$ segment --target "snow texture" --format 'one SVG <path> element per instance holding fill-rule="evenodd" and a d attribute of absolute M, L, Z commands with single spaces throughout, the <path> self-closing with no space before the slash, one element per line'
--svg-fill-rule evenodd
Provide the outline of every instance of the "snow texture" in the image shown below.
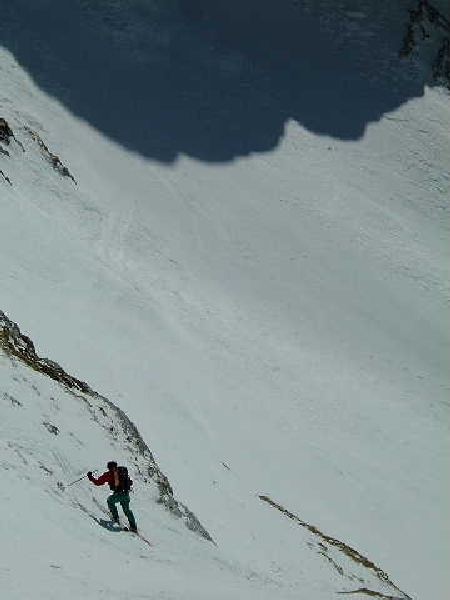
<path fill-rule="evenodd" d="M 15 135 L 1 155 L 0 198 L 0 309 L 34 342 L 36 353 L 58 363 L 64 373 L 99 393 L 93 396 L 37 370 L 6 349 L 0 350 L 1 539 L 0 582 L 4 598 L 170 600 L 332 598 L 338 593 L 368 589 L 390 597 L 443 600 L 449 592 L 449 334 L 449 95 L 429 80 L 426 67 L 415 58 L 405 62 L 398 58 L 409 2 L 279 2 L 201 2 L 0 0 L 0 116 L 7 120 Z M 102 470 L 107 460 L 126 462 L 137 485 L 131 501 L 141 528 L 153 547 L 130 535 L 106 528 L 106 489 L 70 483 L 91 469 Z M 148 466 L 121 433 L 115 407 L 126 413 L 186 513 L 182 520 L 161 504 L 157 481 L 143 472 Z M 191 514 L 215 543 L 185 528 Z M 388 576 L 389 582 L 343 549 L 348 547 Z M 362 590 L 348 597 L 361 600 L 368 595 Z"/>

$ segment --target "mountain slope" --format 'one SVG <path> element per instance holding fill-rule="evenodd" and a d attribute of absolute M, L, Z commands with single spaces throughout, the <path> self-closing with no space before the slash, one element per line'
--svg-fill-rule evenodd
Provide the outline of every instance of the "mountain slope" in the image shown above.
<path fill-rule="evenodd" d="M 176 127 L 154 106 L 147 109 L 160 124 L 156 143 L 167 135 L 167 157 L 147 150 L 153 135 L 141 109 L 119 111 L 104 99 L 111 88 L 95 80 L 93 89 L 78 85 L 84 76 L 81 61 L 69 62 L 70 68 L 45 62 L 49 89 L 16 49 L 25 42 L 23 29 L 14 29 L 16 43 L 0 50 L 2 86 L 0 109 L 23 147 L 13 140 L 0 164 L 12 185 L 1 179 L 0 306 L 36 342 L 38 353 L 49 356 L 128 412 L 176 490 L 226 555 L 265 574 L 280 570 L 281 594 L 309 587 L 309 598 L 320 598 L 330 572 L 321 581 L 319 567 L 302 568 L 304 539 L 299 528 L 258 498 L 266 494 L 286 510 L 367 556 L 412 597 L 442 599 L 448 586 L 446 575 L 448 482 L 437 473 L 446 473 L 448 396 L 448 245 L 448 94 L 422 85 L 419 72 L 410 73 L 420 90 L 360 122 L 349 138 L 288 116 L 269 144 L 248 143 L 239 118 L 232 139 L 243 138 L 242 147 L 224 145 L 220 163 L 220 136 L 215 134 L 209 161 L 202 153 L 212 140 L 203 136 L 201 153 L 171 137 Z M 107 122 L 121 120 L 130 137 L 117 135 L 55 93 L 61 71 L 87 103 L 102 107 Z M 202 56 L 210 74 L 222 56 L 236 69 L 241 56 L 222 47 Z M 329 74 L 326 67 L 312 79 L 316 83 L 310 104 L 322 116 L 327 90 L 319 82 Z M 54 170 L 30 128 L 67 167 L 77 183 Z M 118 21 L 109 27 L 106 13 L 102 13 L 105 51 L 115 38 Z M 352 87 L 352 63 L 343 71 L 355 104 L 366 102 Z M 36 21 L 31 20 L 33 44 L 50 43 Z M 150 90 L 161 82 L 158 68 L 146 71 Z M 188 38 L 196 57 L 204 47 L 190 32 Z M 122 86 L 128 102 L 138 103 L 138 91 Z M 389 64 L 380 76 L 395 80 L 397 66 Z M 132 34 L 124 28 L 119 47 L 131 44 Z M 94 55 L 99 46 L 87 35 L 85 48 Z M 211 98 L 198 87 L 208 117 Z M 364 28 L 354 28 L 357 43 L 362 43 Z M 263 103 L 265 92 L 256 86 L 254 93 Z M 230 121 L 213 121 L 229 132 Z M 338 576 L 333 591 L 345 588 Z M 58 62 L 55 51 L 46 55 Z"/>
<path fill-rule="evenodd" d="M 298 598 L 298 589 L 323 599 L 340 584 L 383 592 L 395 590 L 399 598 L 406 598 L 384 575 L 347 552 L 342 552 L 316 533 L 289 532 L 291 537 L 304 542 L 299 554 L 304 569 L 308 566 L 307 578 L 299 572 L 297 582 L 286 576 L 295 565 L 278 565 L 272 558 L 269 571 L 260 571 L 254 560 L 239 562 L 211 544 L 211 538 L 191 512 L 172 497 L 169 482 L 160 472 L 142 438 L 124 414 L 107 400 L 67 374 L 56 363 L 36 357 L 30 342 L 4 314 L 0 313 L 0 366 L 2 471 L 4 484 L 1 497 L 2 509 L 9 518 L 2 521 L 2 539 L 8 541 L 8 554 L 2 560 L 3 588 L 11 599 L 30 596 L 55 598 L 62 593 L 69 598 L 77 598 L 81 594 L 90 599 L 106 594 L 119 597 L 138 598 L 149 593 L 176 599 L 247 597 Z M 111 456 L 128 465 L 133 479 L 132 506 L 139 523 L 140 537 L 123 533 L 111 524 L 103 493 L 87 482 L 85 475 L 86 465 L 92 465 L 93 459 L 107 461 Z M 196 537 L 181 528 L 177 517 L 183 517 L 191 531 L 201 535 Z M 326 569 L 321 556 L 332 565 Z"/>

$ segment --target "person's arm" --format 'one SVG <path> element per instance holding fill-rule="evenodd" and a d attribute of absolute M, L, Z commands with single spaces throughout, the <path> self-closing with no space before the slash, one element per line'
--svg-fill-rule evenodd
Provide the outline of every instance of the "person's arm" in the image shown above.
<path fill-rule="evenodd" d="M 88 478 L 94 485 L 99 486 L 103 485 L 108 482 L 109 482 L 110 477 L 110 473 L 106 472 L 98 478 L 95 478 L 92 473 L 93 472 L 88 472 L 87 474 Z"/>

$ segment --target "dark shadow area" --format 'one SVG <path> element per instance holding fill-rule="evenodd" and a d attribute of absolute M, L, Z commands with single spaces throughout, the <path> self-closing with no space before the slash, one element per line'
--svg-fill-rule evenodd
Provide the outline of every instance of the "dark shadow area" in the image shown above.
<path fill-rule="evenodd" d="M 124 530 L 120 525 L 110 520 L 106 520 L 98 517 L 91 513 L 89 509 L 88 509 L 83 505 L 77 501 L 76 505 L 82 512 L 93 520 L 97 524 L 103 528 L 109 531 L 114 532 L 123 532 Z"/>
<path fill-rule="evenodd" d="M 293 120 L 315 133 L 345 140 L 355 140 L 362 136 L 368 123 L 376 121 L 408 100 L 423 94 L 423 82 L 420 75 L 399 60 L 398 55 L 409 2 L 384 3 L 377 0 L 342 1 L 320 0 L 213 0 L 103 0 L 1 0 L 0 43 L 10 51 L 39 87 L 62 103 L 74 114 L 119 144 L 148 158 L 169 164 L 182 154 L 207 162 L 229 161 L 240 156 L 274 149 L 283 135 L 286 123 Z"/>
<path fill-rule="evenodd" d="M 92 518 L 97 524 L 111 532 L 122 532 L 124 531 L 122 527 L 111 521 L 108 521 L 91 515 Z"/>

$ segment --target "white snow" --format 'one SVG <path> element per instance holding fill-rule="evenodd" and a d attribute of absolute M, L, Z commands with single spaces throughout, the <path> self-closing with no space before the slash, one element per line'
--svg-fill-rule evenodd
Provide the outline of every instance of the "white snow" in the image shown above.
<path fill-rule="evenodd" d="M 449 521 L 448 319 L 449 283 L 449 98 L 443 89 L 426 87 L 422 96 L 411 98 L 367 125 L 360 139 L 343 139 L 318 133 L 291 118 L 276 147 L 235 157 L 233 161 L 207 162 L 183 152 L 172 162 L 156 160 L 122 144 L 47 93 L 6 47 L 0 47 L 0 115 L 8 119 L 25 152 L 13 141 L 0 165 L 14 185 L 0 179 L 0 308 L 35 342 L 38 353 L 54 360 L 122 408 L 136 424 L 179 498 L 195 513 L 217 543 L 217 547 L 197 537 L 155 502 L 155 490 L 137 481 L 132 501 L 141 528 L 155 543 L 151 550 L 138 540 L 102 529 L 75 505 L 79 502 L 99 518 L 104 517 L 94 499 L 105 507 L 106 491 L 82 483 L 63 492 L 56 487 L 114 458 L 129 462 L 132 458 L 91 421 L 85 409 L 58 384 L 0 353 L 1 539 L 0 582 L 5 598 L 160 598 L 168 599 L 289 598 L 328 599 L 340 591 L 366 587 L 394 594 L 391 588 L 338 552 L 334 557 L 346 572 L 362 578 L 365 584 L 340 575 L 317 550 L 318 538 L 257 498 L 264 493 L 305 522 L 355 548 L 387 573 L 397 586 L 416 600 L 443 600 L 448 593 Z M 73 173 L 78 185 L 54 172 L 22 126 L 30 126 Z M 56 437 L 41 425 L 46 419 L 60 428 Z"/>

